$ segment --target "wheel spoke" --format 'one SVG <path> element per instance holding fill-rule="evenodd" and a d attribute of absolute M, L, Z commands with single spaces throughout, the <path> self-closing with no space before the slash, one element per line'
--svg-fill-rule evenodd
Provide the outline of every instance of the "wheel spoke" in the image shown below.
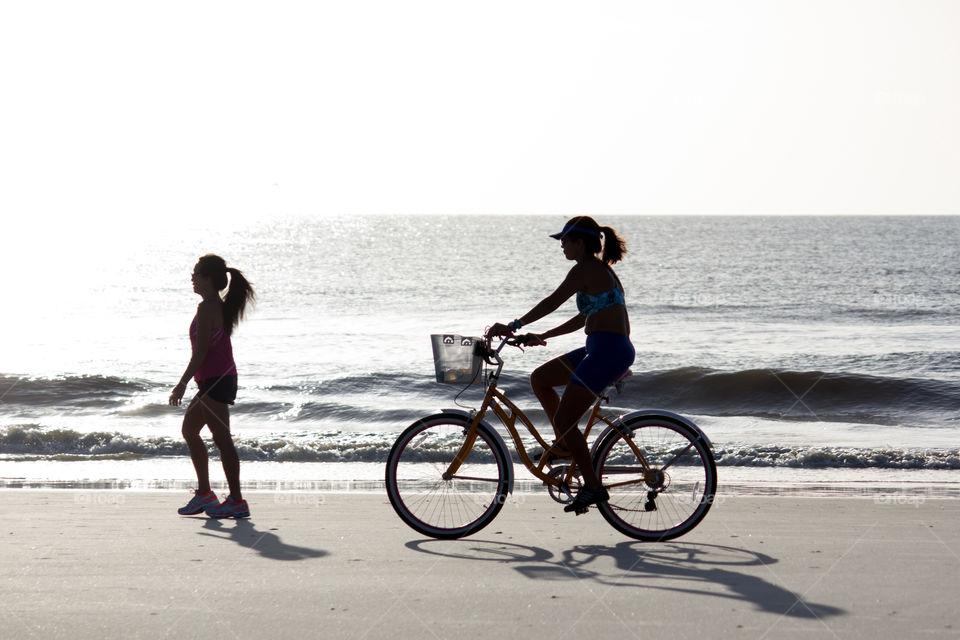
<path fill-rule="evenodd" d="M 457 474 L 458 475 L 451 476 L 451 480 L 469 480 L 479 482 L 494 483 L 498 483 L 501 481 L 500 478 L 492 477 L 485 477 L 487 478 L 480 477 L 464 476 Z"/>
<path fill-rule="evenodd" d="M 665 540 L 681 535 L 695 526 L 703 517 L 710 506 L 716 482 L 715 464 L 708 447 L 698 433 L 685 426 L 654 418 L 644 418 L 630 423 L 611 433 L 600 445 L 595 463 L 602 481 L 610 494 L 609 502 L 601 506 L 600 511 L 613 526 L 627 535 L 644 540 Z M 640 465 L 634 447 L 640 451 L 646 463 Z"/>
<path fill-rule="evenodd" d="M 510 462 L 496 438 L 484 428 L 479 429 L 471 447 L 464 454 L 456 475 L 444 477 L 449 465 L 462 451 L 470 426 L 454 416 L 438 415 L 418 421 L 399 437 L 388 458 L 386 475 L 388 496 L 395 510 L 406 523 L 419 532 L 438 538 L 455 538 L 475 532 L 490 522 L 502 507 L 507 488 L 507 466 Z"/>

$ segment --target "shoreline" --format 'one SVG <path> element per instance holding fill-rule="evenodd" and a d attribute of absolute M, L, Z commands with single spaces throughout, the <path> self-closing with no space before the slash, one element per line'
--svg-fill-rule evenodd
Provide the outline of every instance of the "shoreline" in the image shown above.
<path fill-rule="evenodd" d="M 1 492 L 0 629 L 10 638 L 203 638 L 215 632 L 242 638 L 315 635 L 318 630 L 337 638 L 475 637 L 497 638 L 550 628 L 568 635 L 616 637 L 858 638 L 955 637 L 960 623 L 954 600 L 960 586 L 960 501 L 936 500 L 908 504 L 831 498 L 733 497 L 717 502 L 703 522 L 686 536 L 666 543 L 640 543 L 615 532 L 595 511 L 576 518 L 542 495 L 527 495 L 507 505 L 491 525 L 469 538 L 446 541 L 426 539 L 400 522 L 384 496 L 331 492 L 306 501 L 271 492 L 251 495 L 252 518 L 238 521 L 176 516 L 182 496 L 160 493 L 32 491 Z"/>
<path fill-rule="evenodd" d="M 960 498 L 960 473 L 954 470 L 852 468 L 846 469 L 801 469 L 785 467 L 747 467 L 718 465 L 718 495 L 765 496 L 874 497 L 884 495 L 920 496 L 927 498 Z M 172 458 L 121 461 L 40 461 L 18 462 L 0 459 L 0 489 L 64 489 L 154 491 L 187 491 L 197 486 L 189 458 Z M 242 462 L 241 479 L 245 491 L 291 491 L 324 492 L 331 491 L 384 492 L 384 465 L 379 463 Z M 519 465 L 515 465 L 515 492 L 525 494 L 543 492 L 543 485 Z M 211 460 L 211 480 L 214 490 L 226 488 L 218 460 Z"/>
<path fill-rule="evenodd" d="M 842 499 L 870 499 L 876 502 L 910 502 L 930 500 L 960 500 L 960 481 L 899 480 L 885 482 L 873 480 L 851 481 L 840 483 L 770 481 L 745 483 L 723 483 L 718 486 L 717 501 L 732 497 L 764 497 Z M 89 479 L 59 480 L 0 477 L 0 492 L 39 491 L 68 492 L 68 491 L 146 493 L 180 493 L 192 491 L 196 485 L 196 480 L 178 479 L 171 480 Z M 281 493 L 289 495 L 319 495 L 333 493 L 386 494 L 384 480 L 367 479 L 361 480 L 342 479 L 338 480 L 243 480 L 243 492 L 248 493 Z M 528 496 L 542 494 L 547 490 L 538 481 L 517 481 L 512 496 Z M 212 480 L 211 487 L 217 493 L 227 493 L 226 481 Z"/>

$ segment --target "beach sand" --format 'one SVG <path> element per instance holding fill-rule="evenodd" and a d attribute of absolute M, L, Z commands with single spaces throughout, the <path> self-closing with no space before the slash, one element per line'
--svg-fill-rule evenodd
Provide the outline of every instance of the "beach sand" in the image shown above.
<path fill-rule="evenodd" d="M 398 520 L 384 495 L 365 493 L 248 493 L 254 517 L 242 522 L 175 515 L 189 495 L 181 492 L 22 490 L 0 491 L 0 638 L 255 638 L 280 637 L 367 638 L 683 638 L 955 638 L 960 636 L 960 501 L 944 499 L 721 497 L 703 523 L 687 536 L 668 543 L 639 543 L 619 535 L 595 512 L 574 518 L 542 494 L 517 494 L 492 524 L 471 538 L 451 542 L 425 539 Z"/>

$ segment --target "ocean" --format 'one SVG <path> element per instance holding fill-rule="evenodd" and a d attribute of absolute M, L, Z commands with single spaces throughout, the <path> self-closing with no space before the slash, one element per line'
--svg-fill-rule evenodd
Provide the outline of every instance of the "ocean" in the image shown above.
<path fill-rule="evenodd" d="M 417 418 L 450 406 L 477 406 L 481 389 L 435 383 L 430 334 L 481 335 L 489 323 L 517 318 L 557 286 L 569 268 L 551 234 L 563 226 L 563 216 L 373 216 L 353 218 L 290 218 L 223 229 L 193 225 L 138 235 L 119 232 L 65 241 L 33 260 L 8 248 L 0 264 L 9 282 L 0 338 L 0 486 L 190 487 L 195 480 L 179 430 L 183 409 L 167 406 L 167 396 L 189 360 L 187 329 L 198 301 L 189 278 L 197 256 L 214 251 L 245 273 L 257 291 L 257 304 L 233 335 L 241 388 L 231 416 L 245 481 L 256 487 L 377 487 L 393 438 Z M 700 425 L 713 441 L 723 486 L 858 486 L 871 483 L 934 486 L 950 493 L 960 487 L 960 217 L 598 217 L 627 239 L 629 253 L 616 270 L 625 287 L 637 357 L 623 394 L 612 398 L 613 410 L 661 408 L 685 415 Z M 539 425 L 547 425 L 526 380 L 539 363 L 583 344 L 580 333 L 551 340 L 546 347 L 509 351 L 502 385 Z M 529 328 L 544 331 L 577 313 L 572 299 L 554 315 Z"/>

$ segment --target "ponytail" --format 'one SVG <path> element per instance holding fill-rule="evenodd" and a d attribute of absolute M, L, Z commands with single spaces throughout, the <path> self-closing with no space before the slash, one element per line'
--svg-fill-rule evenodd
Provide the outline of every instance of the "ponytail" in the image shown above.
<path fill-rule="evenodd" d="M 550 236 L 558 239 L 567 237 L 579 239 L 583 241 L 587 250 L 594 256 L 601 256 L 602 261 L 609 266 L 621 260 L 627 252 L 625 241 L 617 235 L 612 227 L 602 227 L 592 218 L 588 216 L 576 216 L 568 221 L 564 228 L 564 232 Z"/>
<path fill-rule="evenodd" d="M 602 259 L 607 265 L 611 265 L 621 260 L 627 252 L 626 244 L 624 240 L 618 236 L 612 227 L 602 227 L 601 231 L 603 235 L 603 246 Z"/>
<path fill-rule="evenodd" d="M 244 276 L 241 271 L 235 268 L 227 268 L 226 272 L 230 274 L 229 287 L 223 301 L 222 309 L 223 313 L 224 331 L 231 336 L 232 331 L 243 318 L 248 304 L 254 304 L 256 299 L 255 293 L 250 283 Z"/>

